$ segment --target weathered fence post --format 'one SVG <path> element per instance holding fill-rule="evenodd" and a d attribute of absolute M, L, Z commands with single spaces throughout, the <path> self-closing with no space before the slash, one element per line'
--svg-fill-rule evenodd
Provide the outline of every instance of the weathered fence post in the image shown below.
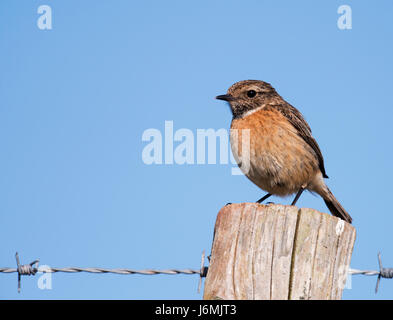
<path fill-rule="evenodd" d="M 204 299 L 336 299 L 340 299 L 344 288 L 356 234 L 354 227 L 340 219 L 312 209 L 298 208 L 294 206 L 274 205 L 261 205 L 254 203 L 230 204 L 221 209 L 217 218 L 208 274 L 205 282 Z"/>

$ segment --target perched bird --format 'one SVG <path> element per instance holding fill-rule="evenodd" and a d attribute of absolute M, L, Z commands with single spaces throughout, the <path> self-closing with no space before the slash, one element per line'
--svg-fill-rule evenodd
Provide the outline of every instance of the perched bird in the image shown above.
<path fill-rule="evenodd" d="M 270 84 L 259 80 L 246 80 L 235 83 L 228 89 L 227 94 L 217 96 L 216 99 L 228 101 L 233 115 L 231 126 L 231 146 L 234 157 L 246 176 L 259 187 L 269 193 L 256 202 L 260 203 L 272 195 L 286 196 L 297 193 L 291 205 L 295 205 L 301 194 L 306 189 L 321 196 L 332 214 L 350 223 L 353 220 L 337 200 L 325 183 L 324 178 L 329 178 L 326 174 L 322 153 L 316 141 L 312 136 L 311 129 L 300 112 L 282 98 Z M 245 128 L 249 131 L 249 150 L 244 150 L 242 135 Z M 245 161 L 249 162 L 249 166 L 244 166 Z"/>

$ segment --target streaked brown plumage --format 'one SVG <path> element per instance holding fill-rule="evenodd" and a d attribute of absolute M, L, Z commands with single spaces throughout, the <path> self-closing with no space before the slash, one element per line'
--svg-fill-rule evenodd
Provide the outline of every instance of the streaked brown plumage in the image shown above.
<path fill-rule="evenodd" d="M 304 189 L 317 193 L 323 198 L 331 213 L 351 223 L 351 217 L 340 204 L 326 185 L 323 178 L 327 178 L 322 154 L 316 141 L 312 136 L 311 129 L 299 111 L 284 100 L 271 85 L 265 82 L 256 80 L 239 81 L 230 87 L 226 95 L 217 96 L 217 99 L 228 101 L 232 110 L 233 118 L 231 126 L 231 135 L 231 146 L 235 158 L 248 178 L 258 186 L 269 193 L 264 199 L 271 195 L 285 196 L 297 193 L 294 204 Z M 242 129 L 249 129 L 250 138 L 249 163 L 246 171 L 243 166 L 247 152 L 242 151 Z M 235 136 L 232 132 L 237 132 Z"/>

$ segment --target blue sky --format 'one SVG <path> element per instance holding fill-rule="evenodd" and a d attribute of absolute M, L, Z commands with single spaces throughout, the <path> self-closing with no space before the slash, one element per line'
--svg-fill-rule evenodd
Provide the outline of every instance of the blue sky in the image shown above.
<path fill-rule="evenodd" d="M 174 129 L 187 128 L 196 133 L 197 129 L 228 128 L 232 119 L 228 107 L 213 97 L 224 92 L 233 82 L 246 79 L 260 79 L 271 83 L 283 97 L 304 113 L 324 154 L 329 186 L 354 219 L 357 235 L 351 268 L 377 270 L 377 252 L 381 250 L 384 266 L 393 266 L 391 195 L 392 168 L 393 104 L 391 97 L 393 64 L 393 3 L 389 1 L 323 1 L 252 1 L 97 1 L 56 0 L 22 1 L 2 0 L 0 6 L 0 266 L 15 266 L 14 253 L 18 251 L 24 264 L 40 257 L 40 263 L 54 267 L 159 268 L 199 268 L 202 249 L 210 250 L 216 214 L 225 203 L 254 201 L 264 194 L 245 177 L 231 175 L 232 164 L 178 165 L 147 165 L 142 161 L 143 131 L 153 127 L 163 132 L 165 120 L 173 121 Z M 0 299 L 200 299 L 197 276 L 136 276 L 77 274 L 53 274 L 51 291 L 37 288 L 38 277 L 24 277 L 21 294 L 17 293 L 16 275 L 0 275 Z M 378 295 L 374 294 L 376 277 L 353 276 L 351 290 L 344 290 L 344 299 L 393 299 L 393 282 L 382 279 Z M 352 6 L 352 30 L 339 30 L 337 9 L 342 3 Z M 52 7 L 53 30 L 39 30 L 37 8 L 45 4 Z M 322 200 L 306 193 L 297 205 L 328 212 Z M 289 204 L 291 199 L 273 198 L 274 202 Z"/>

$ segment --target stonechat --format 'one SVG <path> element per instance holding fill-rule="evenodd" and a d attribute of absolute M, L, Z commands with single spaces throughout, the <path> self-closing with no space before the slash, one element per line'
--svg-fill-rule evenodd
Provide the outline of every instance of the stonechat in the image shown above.
<path fill-rule="evenodd" d="M 259 80 L 246 80 L 235 83 L 228 89 L 227 94 L 217 96 L 216 99 L 228 101 L 233 115 L 231 126 L 231 132 L 236 131 L 236 140 L 231 133 L 231 147 L 233 154 L 241 169 L 242 153 L 245 153 L 240 142 L 243 129 L 249 129 L 250 150 L 248 150 L 249 159 L 249 168 L 243 172 L 252 182 L 268 193 L 256 202 L 260 203 L 272 195 L 285 196 L 296 194 L 292 204 L 294 206 L 304 190 L 315 192 L 321 196 L 332 214 L 350 223 L 352 222 L 352 218 L 341 205 L 326 185 L 324 179 L 328 177 L 325 170 L 323 157 L 320 149 L 316 141 L 312 136 L 311 129 L 300 112 L 282 98 L 270 84 Z"/>

